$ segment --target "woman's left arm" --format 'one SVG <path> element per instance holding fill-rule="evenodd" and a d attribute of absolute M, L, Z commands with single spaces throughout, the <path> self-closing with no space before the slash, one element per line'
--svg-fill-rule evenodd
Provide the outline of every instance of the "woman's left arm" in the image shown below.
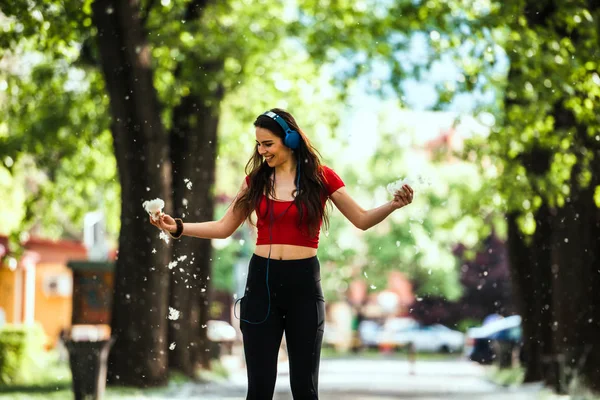
<path fill-rule="evenodd" d="M 382 221 L 394 211 L 411 203 L 413 199 L 414 193 L 413 189 L 408 185 L 404 185 L 403 188 L 395 192 L 394 199 L 379 207 L 368 210 L 363 209 L 348 193 L 345 187 L 342 187 L 333 193 L 330 197 L 333 202 L 340 211 L 353 225 L 362 230 L 366 230 L 376 225 Z"/>

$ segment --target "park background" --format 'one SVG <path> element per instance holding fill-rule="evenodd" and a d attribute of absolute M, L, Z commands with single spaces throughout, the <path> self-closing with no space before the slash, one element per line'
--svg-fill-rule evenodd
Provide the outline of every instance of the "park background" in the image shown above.
<path fill-rule="evenodd" d="M 235 194 L 254 145 L 252 120 L 267 108 L 282 107 L 293 113 L 328 165 L 337 170 L 363 208 L 375 207 L 390 198 L 385 186 L 401 178 L 412 178 L 417 193 L 414 203 L 374 229 L 361 233 L 334 211 L 320 248 L 324 288 L 329 302 L 347 302 L 350 288 L 359 286 L 367 297 L 391 289 L 392 275 L 411 285 L 402 310 L 425 323 L 440 322 L 460 330 L 480 323 L 487 314 L 522 315 L 525 359 L 523 381 L 541 381 L 561 392 L 571 385 L 597 391 L 600 378 L 599 328 L 600 239 L 600 121 L 597 114 L 600 87 L 598 43 L 600 7 L 591 1 L 303 1 L 129 1 L 14 1 L 1 7 L 0 110 L 0 184 L 3 193 L 0 286 L 7 331 L 26 330 L 37 322 L 46 325 L 44 344 L 54 347 L 59 332 L 69 327 L 77 310 L 69 286 L 77 269 L 103 265 L 112 272 L 92 273 L 110 288 L 110 313 L 99 315 L 118 339 L 110 352 L 108 384 L 144 387 L 165 385 L 174 372 L 192 377 L 211 366 L 207 322 L 228 313 L 216 298 L 231 299 L 239 292 L 239 268 L 247 258 L 253 232 L 242 227 L 231 240 L 182 240 L 165 243 L 148 223 L 141 202 L 159 197 L 166 201 L 166 211 L 195 222 L 220 217 Z M 178 310 L 184 318 L 170 319 L 170 308 Z"/>

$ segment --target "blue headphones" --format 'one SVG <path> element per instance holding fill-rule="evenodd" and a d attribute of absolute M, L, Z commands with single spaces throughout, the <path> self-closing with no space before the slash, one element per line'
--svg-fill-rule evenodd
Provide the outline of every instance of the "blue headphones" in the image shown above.
<path fill-rule="evenodd" d="M 285 133 L 284 144 L 288 147 L 292 149 L 296 149 L 299 147 L 301 139 L 300 134 L 296 131 L 290 128 L 286 121 L 282 117 L 272 111 L 268 111 L 262 114 L 271 118 L 280 125 L 284 132 Z"/>

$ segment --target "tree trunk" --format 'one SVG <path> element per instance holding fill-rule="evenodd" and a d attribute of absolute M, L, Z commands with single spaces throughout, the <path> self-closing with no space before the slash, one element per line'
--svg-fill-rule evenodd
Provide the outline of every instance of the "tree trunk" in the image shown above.
<path fill-rule="evenodd" d="M 205 106 L 200 98 L 189 96 L 184 98 L 176 110 L 174 117 L 174 125 L 170 138 L 173 166 L 173 198 L 176 214 L 186 216 L 190 222 L 208 221 L 214 218 L 214 196 L 213 189 L 215 177 L 218 117 L 217 107 Z M 170 324 L 169 341 L 177 344 L 175 348 L 170 354 L 169 365 L 192 377 L 197 363 L 209 368 L 207 348 L 206 328 L 209 317 L 209 298 L 211 290 L 210 280 L 212 257 L 211 240 L 194 238 L 184 238 L 175 244 L 174 253 L 177 257 L 187 255 L 186 262 L 177 266 L 177 270 L 172 270 L 170 302 L 182 311 L 182 318 Z"/>
<path fill-rule="evenodd" d="M 595 157 L 591 163 L 592 179 L 589 186 L 581 193 L 581 213 L 579 220 L 585 234 L 580 246 L 585 258 L 585 266 L 584 275 L 582 279 L 585 284 L 582 288 L 584 292 L 583 297 L 587 300 L 582 311 L 583 315 L 580 319 L 582 334 L 580 338 L 585 345 L 583 353 L 579 358 L 577 368 L 587 386 L 596 393 L 600 393 L 600 289 L 600 241 L 600 209 L 596 204 L 594 197 L 595 192 L 600 185 L 600 146 L 596 140 L 592 148 Z M 585 136 L 588 141 L 592 138 Z M 581 135 L 588 132 L 580 132 Z"/>
<path fill-rule="evenodd" d="M 121 227 L 118 259 L 116 263 L 112 318 L 112 330 L 117 339 L 110 353 L 108 371 L 109 382 L 140 387 L 165 384 L 167 377 L 167 300 L 169 281 L 166 265 L 169 258 L 169 248 L 158 236 L 158 231 L 146 221 L 148 217 L 142 207 L 142 201 L 158 197 L 166 201 L 168 210 L 170 206 L 169 193 L 171 180 L 167 138 L 159 117 L 159 106 L 153 83 L 149 49 L 140 24 L 137 1 L 97 0 L 93 4 L 93 22 L 98 31 L 97 37 L 102 69 L 110 99 L 112 122 L 111 126 L 121 187 Z"/>
<path fill-rule="evenodd" d="M 598 176 L 594 176 L 591 184 L 586 188 L 580 188 L 578 178 L 583 168 L 580 161 L 572 170 L 571 191 L 567 204 L 559 210 L 556 220 L 556 231 L 554 257 L 559 267 L 555 276 L 555 303 L 560 305 L 559 311 L 556 321 L 556 346 L 559 350 L 563 364 L 563 385 L 559 388 L 564 394 L 567 385 L 573 377 L 582 377 L 588 387 L 600 393 L 600 372 L 598 368 L 600 358 L 597 353 L 600 343 L 599 327 L 600 297 L 598 289 L 600 283 L 598 254 L 600 247 L 599 212 L 594 202 L 594 191 L 598 181 Z"/>
<path fill-rule="evenodd" d="M 587 386 L 596 393 L 600 393 L 600 270 L 600 210 L 594 202 L 594 190 L 600 183 L 600 158 L 595 163 L 595 176 L 591 185 L 582 194 L 581 214 L 579 220 L 585 234 L 581 243 L 580 248 L 584 257 L 584 269 L 582 279 L 583 284 L 582 291 L 582 297 L 586 300 L 581 309 L 578 330 L 582 331 L 579 339 L 582 346 L 581 351 L 577 358 L 574 366 L 582 376 Z"/>
<path fill-rule="evenodd" d="M 525 382 L 533 382 L 542 380 L 541 359 L 542 350 L 540 342 L 536 339 L 539 325 L 538 316 L 534 306 L 535 290 L 534 276 L 531 271 L 531 260 L 530 247 L 525 243 L 525 238 L 517 223 L 518 213 L 511 213 L 507 215 L 508 230 L 507 245 L 512 284 L 516 306 L 522 318 L 523 349 L 525 356 Z"/>
<path fill-rule="evenodd" d="M 541 364 L 536 368 L 541 368 L 544 379 L 547 385 L 555 386 L 558 381 L 558 376 L 549 373 L 550 367 L 554 365 L 554 347 L 553 336 L 556 304 L 552 302 L 553 290 L 553 268 L 551 260 L 552 244 L 552 222 L 554 217 L 551 208 L 544 202 L 535 213 L 536 229 L 530 247 L 532 261 L 530 273 L 534 284 L 532 312 L 536 314 L 535 319 L 534 335 L 529 339 L 535 342 L 539 349 L 539 358 L 537 362 Z"/>

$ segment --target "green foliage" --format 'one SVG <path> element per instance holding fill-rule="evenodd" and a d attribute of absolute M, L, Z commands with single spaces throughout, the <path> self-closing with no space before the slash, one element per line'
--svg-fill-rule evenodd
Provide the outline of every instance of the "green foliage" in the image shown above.
<path fill-rule="evenodd" d="M 38 324 L 33 325 L 6 325 L 0 328 L 0 385 L 30 383 L 35 380 L 37 374 L 40 370 L 38 363 L 44 356 L 44 347 L 45 338 L 43 330 Z"/>
<path fill-rule="evenodd" d="M 471 328 L 481 326 L 482 322 L 482 321 L 474 319 L 469 318 L 459 321 L 455 328 L 459 331 L 466 333 L 469 328 Z"/>
<path fill-rule="evenodd" d="M 29 3 L 3 8 L 6 23 L 3 52 L 5 63 L 0 70 L 0 152 L 0 158 L 14 177 L 26 173 L 19 167 L 21 157 L 31 156 L 33 182 L 24 189 L 25 199 L 15 199 L 22 212 L 13 213 L 6 209 L 0 211 L 3 219 L 12 219 L 14 223 L 3 226 L 4 233 L 18 234 L 35 226 L 39 234 L 52 237 L 79 237 L 84 213 L 102 207 L 108 218 L 108 232 L 115 241 L 119 228 L 119 191 L 109 126 L 108 98 L 105 93 L 95 46 L 95 31 L 91 19 L 91 3 L 50 1 L 43 4 Z M 233 194 L 243 177 L 243 167 L 253 148 L 252 121 L 257 114 L 273 106 L 288 108 L 295 114 L 311 139 L 330 135 L 337 113 L 331 103 L 336 94 L 328 89 L 327 80 L 297 41 L 286 39 L 286 24 L 295 18 L 294 10 L 285 4 L 277 5 L 261 2 L 230 1 L 226 3 L 211 3 L 203 9 L 192 8 L 190 2 L 155 3 L 150 9 L 142 7 L 142 15 L 146 20 L 156 88 L 162 107 L 163 124 L 170 129 L 174 109 L 184 97 L 195 96 L 207 104 L 216 104 L 216 96 L 222 90 L 225 96 L 221 108 L 217 193 Z"/>
<path fill-rule="evenodd" d="M 107 226 L 110 234 L 115 237 L 119 228 L 118 212 L 119 200 L 119 190 L 116 181 L 116 169 L 112 148 L 112 139 L 108 130 L 107 99 L 103 92 L 103 83 L 98 72 L 78 66 L 76 57 L 71 53 L 59 62 L 55 59 L 64 47 L 54 48 L 55 52 L 30 49 L 28 40 L 22 39 L 13 51 L 8 68 L 0 69 L 0 84 L 5 84 L 8 89 L 0 100 L 0 115 L 4 116 L 0 125 L 0 157 L 16 182 L 14 194 L 23 193 L 15 204 L 22 208 L 20 213 L 11 213 L 6 209 L 1 210 L 3 217 L 10 214 L 15 223 L 2 228 L 8 234 L 25 232 L 35 225 L 39 228 L 39 234 L 52 238 L 65 237 L 79 238 L 85 212 L 103 207 L 108 217 Z M 17 178 L 27 174 L 27 181 Z M 70 51 L 75 51 L 73 43 Z"/>
<path fill-rule="evenodd" d="M 0 165 L 0 191 L 3 195 L 5 199 L 3 218 L 3 223 L 0 227 L 0 234 L 7 234 L 17 230 L 25 215 L 25 201 L 26 197 L 25 190 L 25 179 L 27 175 L 22 168 L 14 168 L 20 172 L 11 174 L 4 166 Z"/>
<path fill-rule="evenodd" d="M 481 200 L 489 203 L 491 197 L 501 195 L 503 200 L 494 202 L 505 210 L 520 212 L 521 229 L 530 235 L 535 229 L 534 212 L 544 201 L 554 207 L 561 207 L 568 201 L 574 187 L 587 188 L 592 181 L 592 164 L 597 161 L 597 152 L 600 147 L 600 121 L 593 110 L 600 97 L 600 66 L 597 62 L 597 50 L 600 38 L 597 22 L 600 17 L 600 9 L 582 1 L 558 2 L 552 6 L 528 1 L 502 3 L 491 16 L 494 22 L 490 27 L 491 36 L 502 49 L 510 61 L 510 75 L 502 78 L 499 100 L 507 99 L 486 143 L 472 143 L 473 153 L 481 164 L 492 164 L 498 172 L 492 185 L 495 190 L 481 191 Z"/>
<path fill-rule="evenodd" d="M 240 251 L 242 246 L 238 240 L 228 239 L 224 239 L 224 247 L 213 248 L 212 271 L 211 279 L 215 288 L 231 292 L 234 291 L 234 267 L 240 256 Z"/>
<path fill-rule="evenodd" d="M 330 229 L 321 240 L 320 258 L 323 263 L 324 289 L 330 298 L 343 297 L 351 279 L 364 279 L 372 292 L 387 288 L 388 272 L 399 270 L 415 283 L 417 294 L 444 297 L 450 300 L 457 300 L 461 294 L 457 261 L 453 251 L 456 246 L 463 245 L 473 249 L 479 242 L 479 238 L 490 233 L 491 226 L 474 214 L 478 209 L 476 194 L 486 183 L 475 165 L 452 158 L 443 158 L 438 162 L 434 162 L 418 142 L 418 133 L 412 132 L 406 127 L 394 125 L 385 119 L 394 119 L 390 116 L 381 115 L 382 125 L 387 133 L 374 140 L 378 141 L 374 154 L 359 160 L 352 158 L 343 166 L 339 166 L 338 171 L 346 183 L 347 189 L 363 208 L 371 208 L 379 206 L 390 200 L 391 196 L 386 189 L 387 185 L 401 178 L 411 178 L 415 192 L 413 204 L 392 214 L 389 218 L 370 230 L 362 232 L 352 226 L 337 211 L 332 214 Z M 465 210 L 465 203 L 470 208 Z"/>
<path fill-rule="evenodd" d="M 525 368 L 521 367 L 505 368 L 500 368 L 494 365 L 487 371 L 487 376 L 489 380 L 498 385 L 505 386 L 505 387 L 512 386 L 520 386 L 523 382 L 525 375 Z"/>

